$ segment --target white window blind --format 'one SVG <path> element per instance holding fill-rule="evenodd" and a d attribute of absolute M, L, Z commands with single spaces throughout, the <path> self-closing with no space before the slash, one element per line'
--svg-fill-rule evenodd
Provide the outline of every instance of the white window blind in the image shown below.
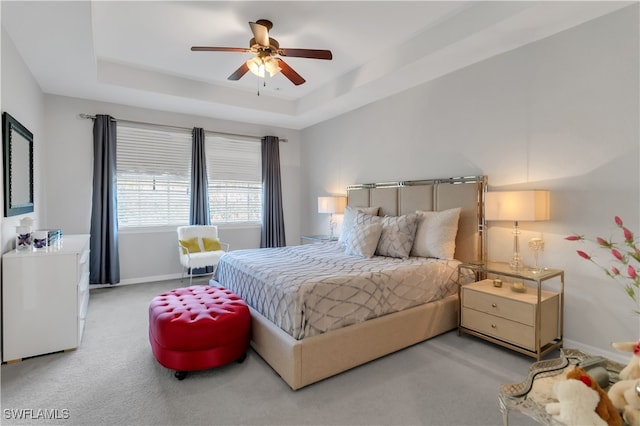
<path fill-rule="evenodd" d="M 205 140 L 205 148 L 206 152 L 210 211 L 212 223 L 260 223 L 262 214 L 261 149 L 260 143 L 207 136 Z"/>
<path fill-rule="evenodd" d="M 189 221 L 191 159 L 191 131 L 156 129 L 118 124 L 117 135 L 117 178 L 118 220 L 120 228 L 126 228 L 186 225 Z M 222 138 L 206 135 L 205 143 L 208 177 L 209 201 L 212 223 L 260 223 L 262 214 L 261 151 L 260 143 Z"/>
<path fill-rule="evenodd" d="M 187 131 L 171 130 L 163 130 L 133 127 L 118 124 L 117 133 L 117 179 L 118 219 L 120 227 L 150 227 L 189 224 L 189 200 L 191 157 L 191 133 Z"/>

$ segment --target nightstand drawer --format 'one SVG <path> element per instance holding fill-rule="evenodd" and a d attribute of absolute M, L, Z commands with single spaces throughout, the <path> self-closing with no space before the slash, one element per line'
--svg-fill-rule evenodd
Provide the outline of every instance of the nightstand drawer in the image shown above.
<path fill-rule="evenodd" d="M 534 326 L 535 322 L 535 305 L 527 302 L 474 290 L 464 287 L 462 296 L 463 298 L 462 302 L 464 307 L 514 321 L 530 326 Z"/>
<path fill-rule="evenodd" d="M 528 349 L 535 349 L 534 345 L 535 339 L 535 330 L 533 326 L 529 326 L 510 320 L 467 308 L 463 308 L 462 313 L 462 326 L 474 329 L 479 332 Z"/>

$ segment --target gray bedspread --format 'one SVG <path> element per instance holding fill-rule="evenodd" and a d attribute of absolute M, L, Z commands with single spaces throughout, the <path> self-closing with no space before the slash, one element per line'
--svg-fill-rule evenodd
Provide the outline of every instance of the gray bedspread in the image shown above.
<path fill-rule="evenodd" d="M 301 339 L 443 298 L 457 292 L 457 261 L 411 257 L 407 260 L 378 256 L 369 259 L 345 255 L 343 246 L 338 241 L 277 248 L 236 250 L 227 253 L 220 259 L 215 278 L 220 285 L 233 291 L 240 296 L 252 307 L 296 339 Z"/>

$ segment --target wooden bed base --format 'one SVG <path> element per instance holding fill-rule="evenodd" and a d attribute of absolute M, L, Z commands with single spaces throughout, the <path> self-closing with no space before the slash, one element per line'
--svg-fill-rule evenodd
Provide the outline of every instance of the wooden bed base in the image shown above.
<path fill-rule="evenodd" d="M 251 307 L 252 329 L 252 337 L 251 346 L 281 377 L 294 391 L 298 389 L 370 361 L 441 334 L 457 327 L 458 295 L 451 295 L 444 299 L 395 313 L 301 340 L 296 340 Z"/>

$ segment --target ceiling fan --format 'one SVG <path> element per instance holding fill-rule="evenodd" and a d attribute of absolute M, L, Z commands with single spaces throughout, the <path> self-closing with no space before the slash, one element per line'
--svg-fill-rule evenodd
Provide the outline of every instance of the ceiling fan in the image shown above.
<path fill-rule="evenodd" d="M 255 22 L 248 22 L 254 37 L 249 41 L 249 48 L 198 46 L 191 47 L 191 51 L 207 51 L 253 53 L 256 55 L 244 63 L 233 73 L 227 78 L 231 80 L 238 80 L 249 71 L 263 78 L 266 70 L 271 77 L 280 72 L 295 85 L 302 85 L 306 80 L 280 58 L 280 56 L 332 60 L 332 54 L 331 50 L 281 48 L 277 40 L 269 37 L 269 30 L 274 26 L 270 20 L 260 19 Z"/>

